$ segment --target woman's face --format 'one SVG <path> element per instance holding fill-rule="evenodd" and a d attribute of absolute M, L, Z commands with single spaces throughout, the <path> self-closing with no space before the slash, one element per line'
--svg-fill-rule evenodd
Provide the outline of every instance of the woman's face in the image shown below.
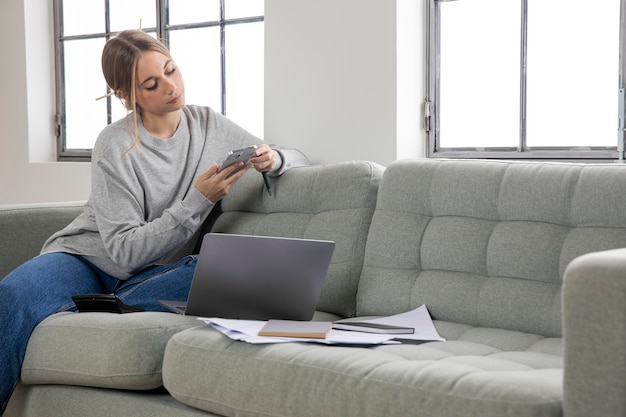
<path fill-rule="evenodd" d="M 143 51 L 139 57 L 136 70 L 136 101 L 138 106 L 143 114 L 147 112 L 156 115 L 162 115 L 179 110 L 185 105 L 184 84 L 180 71 L 173 61 L 165 55 L 156 51 Z"/>

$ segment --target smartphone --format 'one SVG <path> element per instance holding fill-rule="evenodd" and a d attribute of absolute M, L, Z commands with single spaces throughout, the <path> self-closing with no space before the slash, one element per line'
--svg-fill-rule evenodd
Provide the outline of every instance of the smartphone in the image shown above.
<path fill-rule="evenodd" d="M 112 294 L 79 294 L 77 295 L 73 295 L 72 298 L 79 312 L 99 312 L 122 313 L 139 312 L 144 310 L 138 307 L 129 305 L 124 303 L 116 296 Z"/>
<path fill-rule="evenodd" d="M 219 170 L 220 171 L 231 165 L 239 162 L 243 162 L 243 165 L 229 174 L 229 177 L 237 172 L 245 166 L 248 162 L 255 154 L 257 147 L 256 145 L 244 148 L 232 150 L 222 164 Z"/>

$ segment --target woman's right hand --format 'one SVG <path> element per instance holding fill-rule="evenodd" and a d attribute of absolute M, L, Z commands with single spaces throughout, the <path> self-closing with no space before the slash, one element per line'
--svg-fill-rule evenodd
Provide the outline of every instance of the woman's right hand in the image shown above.
<path fill-rule="evenodd" d="M 200 174 L 194 185 L 208 200 L 214 204 L 227 195 L 230 188 L 252 165 L 251 163 L 245 164 L 245 167 L 243 162 L 226 167 L 223 171 L 219 171 L 219 166 L 216 162 L 206 171 L 204 173 Z M 230 174 L 238 169 L 240 169 L 235 173 L 231 175 Z"/>

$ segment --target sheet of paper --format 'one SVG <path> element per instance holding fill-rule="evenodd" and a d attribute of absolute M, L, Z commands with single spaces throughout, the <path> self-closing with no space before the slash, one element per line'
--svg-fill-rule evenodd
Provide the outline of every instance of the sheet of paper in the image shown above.
<path fill-rule="evenodd" d="M 210 325 L 227 336 L 231 339 L 253 344 L 276 343 L 301 342 L 317 343 L 330 345 L 339 344 L 362 345 L 393 344 L 400 343 L 392 340 L 394 336 L 373 334 L 369 334 L 358 332 L 348 332 L 335 330 L 331 330 L 326 339 L 300 338 L 288 338 L 268 337 L 258 336 L 258 333 L 267 321 L 244 320 L 213 318 L 200 318 L 200 320 Z"/>
<path fill-rule="evenodd" d="M 276 343 L 302 342 L 328 344 L 361 345 L 396 344 L 401 343 L 400 340 L 441 341 L 446 340 L 439 336 L 426 307 L 423 305 L 414 310 L 396 315 L 368 320 L 364 320 L 375 323 L 396 325 L 415 328 L 415 334 L 395 335 L 336 330 L 332 329 L 326 339 L 298 338 L 283 338 L 258 336 L 259 331 L 265 325 L 266 321 L 213 318 L 199 318 L 199 319 L 232 339 L 253 344 Z"/>

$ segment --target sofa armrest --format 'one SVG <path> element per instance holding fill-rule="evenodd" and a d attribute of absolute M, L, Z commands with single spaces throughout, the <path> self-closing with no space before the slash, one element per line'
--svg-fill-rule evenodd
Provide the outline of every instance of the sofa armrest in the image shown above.
<path fill-rule="evenodd" d="M 613 250 L 592 253 L 578 257 L 569 264 L 564 275 L 563 308 L 564 365 L 564 417 L 626 415 L 626 249 Z"/>
<path fill-rule="evenodd" d="M 0 206 L 0 280 L 15 268 L 24 262 L 39 254 L 43 244 L 53 233 L 63 228 L 82 212 L 83 202 L 68 202 L 66 203 L 54 203 L 23 205 Z"/>

